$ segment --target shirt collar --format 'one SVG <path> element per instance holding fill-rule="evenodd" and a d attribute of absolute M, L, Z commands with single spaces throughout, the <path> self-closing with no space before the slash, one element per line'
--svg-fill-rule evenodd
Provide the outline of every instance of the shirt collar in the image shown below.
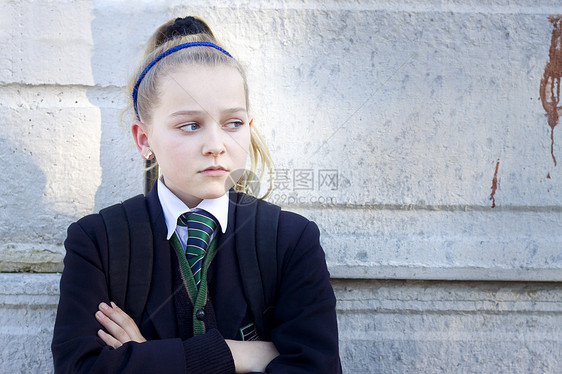
<path fill-rule="evenodd" d="M 191 209 L 184 203 L 171 191 L 165 186 L 162 176 L 158 179 L 157 193 L 162 207 L 167 228 L 167 239 L 169 240 L 175 231 L 177 226 L 177 218 L 184 213 L 201 209 L 203 209 L 210 213 L 218 220 L 222 233 L 226 232 L 228 220 L 228 212 L 229 202 L 228 193 L 226 193 L 220 197 L 215 199 L 203 199 L 195 208 Z"/>

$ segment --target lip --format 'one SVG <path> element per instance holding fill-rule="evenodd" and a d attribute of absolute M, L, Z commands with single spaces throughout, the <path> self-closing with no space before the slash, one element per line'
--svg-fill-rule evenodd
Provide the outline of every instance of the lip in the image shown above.
<path fill-rule="evenodd" d="M 228 170 L 221 166 L 211 166 L 199 172 L 202 174 L 206 176 L 223 176 L 226 174 L 228 174 Z"/>

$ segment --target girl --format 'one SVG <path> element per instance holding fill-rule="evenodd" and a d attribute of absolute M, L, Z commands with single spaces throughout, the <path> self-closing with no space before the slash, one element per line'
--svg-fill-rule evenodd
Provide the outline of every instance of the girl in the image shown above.
<path fill-rule="evenodd" d="M 154 239 L 153 269 L 148 299 L 138 325 L 122 308 L 109 299 L 108 278 L 108 263 L 111 251 L 105 226 L 100 214 L 92 214 L 69 226 L 58 309 L 52 346 L 56 372 L 89 372 L 236 373 L 251 372 L 294 373 L 340 373 L 334 296 L 315 224 L 294 213 L 280 212 L 277 234 L 278 279 L 273 324 L 268 333 L 272 341 L 260 341 L 251 327 L 254 320 L 244 294 L 244 280 L 240 275 L 233 237 L 237 230 L 235 191 L 249 190 L 248 173 L 243 173 L 249 153 L 252 172 L 258 169 L 258 160 L 270 167 L 269 155 L 255 128 L 248 110 L 248 89 L 245 75 L 240 63 L 218 44 L 208 26 L 199 19 L 188 17 L 166 23 L 157 30 L 147 45 L 147 54 L 130 83 L 133 110 L 136 118 L 130 129 L 139 152 L 146 160 L 157 159 L 161 175 L 145 198 Z M 200 301 L 203 305 L 199 310 L 193 306 Z"/>

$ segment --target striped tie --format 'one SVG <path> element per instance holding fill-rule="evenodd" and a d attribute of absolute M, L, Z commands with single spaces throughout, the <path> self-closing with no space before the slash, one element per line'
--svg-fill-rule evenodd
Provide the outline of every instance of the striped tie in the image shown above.
<path fill-rule="evenodd" d="M 189 212 L 182 215 L 178 218 L 178 225 L 188 227 L 188 239 L 186 249 L 186 256 L 189 264 L 196 284 L 198 289 L 201 281 L 201 267 L 209 244 L 211 236 L 217 225 L 217 224 L 213 216 L 208 212 L 204 210 L 200 210 L 196 212 Z"/>

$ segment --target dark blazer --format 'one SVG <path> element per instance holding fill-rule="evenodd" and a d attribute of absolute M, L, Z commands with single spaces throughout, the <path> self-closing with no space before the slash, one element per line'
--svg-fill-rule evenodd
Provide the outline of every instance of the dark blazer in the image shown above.
<path fill-rule="evenodd" d="M 245 299 L 234 247 L 235 213 L 236 205 L 230 200 L 228 226 L 225 234 L 219 233 L 217 251 L 210 270 L 209 288 L 214 320 L 203 335 L 182 340 L 179 336 L 173 299 L 174 289 L 174 254 L 166 237 L 166 226 L 155 186 L 146 197 L 154 238 L 154 269 L 150 293 L 139 329 L 148 342 L 142 343 L 128 342 L 118 349 L 109 348 L 96 335 L 101 326 L 94 317 L 100 302 L 108 302 L 108 246 L 104 223 L 99 213 L 87 216 L 70 225 L 65 243 L 66 253 L 60 287 L 60 296 L 52 344 L 55 372 L 144 373 L 233 373 L 232 357 L 224 339 L 240 339 L 240 330 L 251 319 Z M 277 247 L 278 279 L 277 301 L 271 338 L 281 355 L 268 364 L 267 373 L 340 373 L 334 294 L 330 284 L 323 251 L 319 243 L 319 231 L 314 223 L 295 213 L 282 211 L 279 222 Z"/>

